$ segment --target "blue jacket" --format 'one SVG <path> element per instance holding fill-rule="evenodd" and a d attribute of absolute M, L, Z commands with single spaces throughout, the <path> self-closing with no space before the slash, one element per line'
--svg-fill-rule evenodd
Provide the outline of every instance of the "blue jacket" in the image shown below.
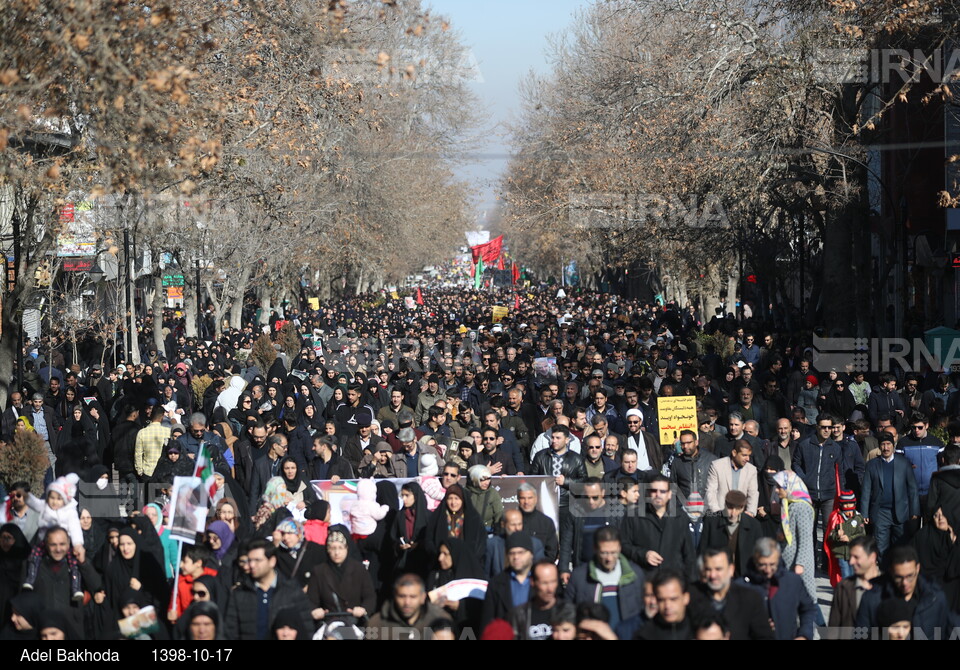
<path fill-rule="evenodd" d="M 813 639 L 816 614 L 816 605 L 807 591 L 800 576 L 787 570 L 782 561 L 772 580 L 766 579 L 751 567 L 746 575 L 737 581 L 756 590 L 764 599 L 770 618 L 774 621 L 776 640 L 791 640 L 797 637 L 803 637 L 809 640 Z M 768 598 L 770 580 L 777 584 L 778 590 L 772 599 Z"/>
<path fill-rule="evenodd" d="M 927 439 L 920 441 L 906 436 L 898 442 L 896 452 L 902 454 L 912 465 L 920 496 L 927 496 L 931 477 L 939 468 L 937 457 L 944 447 L 940 441 L 929 434 Z M 924 444 L 913 444 L 916 442 L 927 442 Z"/>
<path fill-rule="evenodd" d="M 893 514 L 895 524 L 905 523 L 911 516 L 919 516 L 920 508 L 917 484 L 910 462 L 904 457 L 894 453 L 893 461 L 894 469 L 893 477 L 894 495 L 894 505 Z M 876 519 L 882 490 L 882 457 L 877 457 L 867 463 L 860 502 L 861 514 L 867 519 Z"/>
<path fill-rule="evenodd" d="M 882 390 L 874 390 L 869 397 L 868 406 L 868 414 L 871 422 L 876 425 L 878 416 L 882 413 L 890 413 L 895 422 L 899 418 L 893 413 L 898 410 L 905 412 L 905 408 L 900 394 L 895 391 L 891 392 Z"/>
<path fill-rule="evenodd" d="M 806 485 L 813 500 L 829 500 L 834 498 L 836 493 L 836 481 L 835 466 L 839 464 L 843 470 L 842 448 L 833 440 L 828 438 L 822 446 L 818 443 L 815 434 L 801 440 L 798 444 L 792 464 L 795 472 L 799 475 Z"/>
<path fill-rule="evenodd" d="M 920 630 L 927 639 L 938 639 L 937 635 L 938 631 L 941 639 L 948 639 L 949 609 L 944 592 L 920 573 L 914 596 L 917 600 L 913 618 L 914 638 L 917 638 Z M 856 626 L 860 627 L 867 626 L 873 628 L 877 626 L 877 612 L 882 600 L 899 596 L 894 585 L 888 577 L 884 576 L 873 581 L 873 588 L 863 594 L 856 618 Z"/>

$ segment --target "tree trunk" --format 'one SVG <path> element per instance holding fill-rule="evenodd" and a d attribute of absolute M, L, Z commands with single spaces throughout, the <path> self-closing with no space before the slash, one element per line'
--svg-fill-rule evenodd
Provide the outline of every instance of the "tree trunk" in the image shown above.
<path fill-rule="evenodd" d="M 16 304 L 14 300 L 7 299 L 3 301 L 0 317 L 0 326 L 2 326 L 2 336 L 0 336 L 0 406 L 6 407 L 7 400 L 11 391 L 15 389 L 15 368 L 18 350 L 18 339 L 20 320 L 15 312 Z"/>
<path fill-rule="evenodd" d="M 269 316 L 272 309 L 272 293 L 269 288 L 265 288 L 262 292 L 260 314 L 257 325 L 267 325 L 269 321 Z"/>
<path fill-rule="evenodd" d="M 240 273 L 233 291 L 233 298 L 231 302 L 230 317 L 230 326 L 238 330 L 242 328 L 242 319 L 245 293 L 248 285 L 251 271 L 248 265 Z"/>
<path fill-rule="evenodd" d="M 197 330 L 197 310 L 196 306 L 197 300 L 197 292 L 201 290 L 201 287 L 197 286 L 195 282 L 190 279 L 189 275 L 194 274 L 186 269 L 183 274 L 185 279 L 184 286 L 184 305 L 185 333 L 186 337 L 199 337 Z"/>
<path fill-rule="evenodd" d="M 726 312 L 736 314 L 736 302 L 738 298 L 738 290 L 740 282 L 740 276 L 737 267 L 737 259 L 733 259 L 732 265 L 727 269 L 726 306 Z"/>
<path fill-rule="evenodd" d="M 153 311 L 153 342 L 156 347 L 158 352 L 165 352 L 165 346 L 163 330 L 163 321 L 162 317 L 165 304 L 165 290 L 162 285 L 162 276 L 153 276 L 154 293 L 151 306 Z"/>

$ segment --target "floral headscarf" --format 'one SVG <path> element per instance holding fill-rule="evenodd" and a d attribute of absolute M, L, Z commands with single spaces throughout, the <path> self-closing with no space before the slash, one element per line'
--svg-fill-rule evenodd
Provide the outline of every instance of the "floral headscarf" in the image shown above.
<path fill-rule="evenodd" d="M 281 545 L 286 548 L 293 551 L 298 551 L 301 547 L 303 543 L 303 528 L 301 524 L 292 518 L 287 518 L 277 524 L 276 529 L 282 533 L 295 533 L 298 537 L 297 542 L 291 546 L 286 544 L 285 540 L 281 540 Z"/>
<path fill-rule="evenodd" d="M 286 484 L 283 478 L 279 476 L 274 476 L 268 481 L 261 499 L 261 501 L 277 509 L 287 505 L 293 500 L 293 497 L 287 489 Z"/>
<path fill-rule="evenodd" d="M 786 541 L 789 546 L 793 540 L 789 525 L 789 508 L 794 503 L 804 503 L 813 506 L 812 500 L 807 488 L 803 481 L 794 471 L 785 470 L 775 474 L 773 478 L 778 488 L 783 489 L 787 494 L 781 507 L 781 523 Z"/>

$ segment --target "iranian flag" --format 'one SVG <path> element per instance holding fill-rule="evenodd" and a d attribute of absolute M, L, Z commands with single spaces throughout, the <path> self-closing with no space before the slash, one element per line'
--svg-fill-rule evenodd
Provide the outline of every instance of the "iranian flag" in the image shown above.
<path fill-rule="evenodd" d="M 479 290 L 482 283 L 482 278 L 484 270 L 484 264 L 482 258 L 477 260 L 475 269 L 474 282 L 474 286 L 475 290 Z"/>
<path fill-rule="evenodd" d="M 210 499 L 212 499 L 216 491 L 215 485 L 214 468 L 212 461 L 211 446 L 205 442 L 201 442 L 199 453 L 196 462 L 196 467 L 194 476 L 199 478 L 203 484 L 202 489 L 208 496 L 207 500 L 201 501 L 201 506 L 207 506 Z"/>

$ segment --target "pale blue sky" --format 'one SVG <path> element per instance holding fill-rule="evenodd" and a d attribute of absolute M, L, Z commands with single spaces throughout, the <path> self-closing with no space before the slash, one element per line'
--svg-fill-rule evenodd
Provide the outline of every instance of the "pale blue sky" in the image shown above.
<path fill-rule="evenodd" d="M 432 13 L 446 16 L 470 49 L 479 67 L 482 81 L 472 85 L 475 94 L 487 111 L 491 127 L 480 150 L 482 157 L 476 164 L 459 173 L 482 190 L 481 210 L 495 207 L 496 182 L 505 170 L 510 149 L 504 128 L 497 126 L 514 118 L 519 109 L 519 82 L 531 69 L 541 74 L 549 73 L 548 36 L 564 31 L 571 23 L 576 10 L 589 6 L 589 0 L 425 0 L 425 5 L 432 8 Z"/>

